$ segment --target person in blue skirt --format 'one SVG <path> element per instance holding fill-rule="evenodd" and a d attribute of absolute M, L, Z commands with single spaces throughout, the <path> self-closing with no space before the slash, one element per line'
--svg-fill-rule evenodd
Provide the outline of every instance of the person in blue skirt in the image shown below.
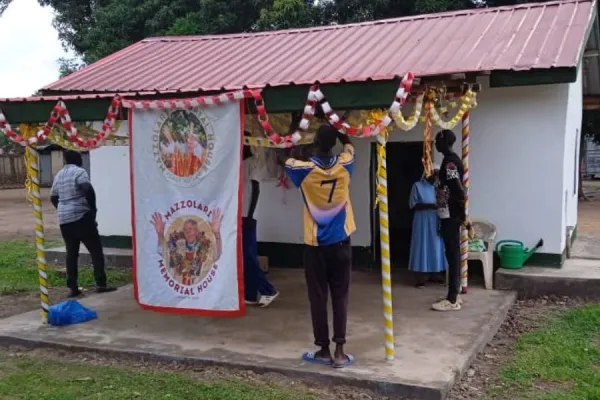
<path fill-rule="evenodd" d="M 413 185 L 409 201 L 409 206 L 414 212 L 412 235 L 410 250 L 409 270 L 416 273 L 416 287 L 423 288 L 426 282 L 443 283 L 444 279 L 442 273 L 446 268 L 446 262 L 444 254 L 444 244 L 439 232 L 439 222 L 437 214 L 436 188 L 435 187 L 438 172 L 436 168 L 433 175 L 429 177 L 424 177 Z"/>

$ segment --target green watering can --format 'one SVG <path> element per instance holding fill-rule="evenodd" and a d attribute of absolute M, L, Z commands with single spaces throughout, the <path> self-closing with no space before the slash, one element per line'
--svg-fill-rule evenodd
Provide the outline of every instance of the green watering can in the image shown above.
<path fill-rule="evenodd" d="M 527 249 L 522 242 L 514 240 L 505 240 L 498 242 L 495 249 L 500 258 L 500 264 L 502 268 L 511 269 L 520 269 L 537 250 L 543 246 L 543 239 L 541 239 L 533 249 Z"/>

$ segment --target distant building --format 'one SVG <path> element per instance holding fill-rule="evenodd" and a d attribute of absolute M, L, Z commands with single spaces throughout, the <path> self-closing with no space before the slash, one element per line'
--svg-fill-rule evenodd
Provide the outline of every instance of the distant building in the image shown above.
<path fill-rule="evenodd" d="M 600 145 L 592 141 L 592 139 L 587 139 L 586 144 L 585 151 L 583 157 L 583 176 L 588 179 L 595 178 L 600 178 Z"/>

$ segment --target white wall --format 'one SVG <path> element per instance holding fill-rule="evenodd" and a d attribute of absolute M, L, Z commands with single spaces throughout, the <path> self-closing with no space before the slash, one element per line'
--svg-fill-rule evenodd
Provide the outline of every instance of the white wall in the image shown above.
<path fill-rule="evenodd" d="M 577 82 L 568 85 L 568 104 L 565 128 L 565 139 L 564 164 L 563 168 L 564 176 L 563 180 L 565 203 L 565 212 L 563 228 L 564 233 L 567 226 L 575 227 L 577 225 L 578 207 L 578 195 L 577 191 L 579 178 L 578 173 L 581 134 L 582 112 L 582 72 L 580 68 L 578 75 Z M 563 243 L 566 243 L 566 235 L 563 235 Z"/>
<path fill-rule="evenodd" d="M 568 97 L 568 84 L 529 87 L 485 89 L 479 97 L 479 106 L 472 114 L 471 157 L 471 216 L 486 218 L 497 225 L 499 240 L 508 239 L 522 240 L 527 246 L 532 246 L 542 237 L 546 245 L 539 251 L 546 253 L 561 253 L 564 247 L 563 212 L 563 170 L 565 125 Z"/>
<path fill-rule="evenodd" d="M 128 146 L 106 146 L 90 151 L 90 170 L 91 180 L 96 192 L 98 211 L 97 219 L 99 232 L 104 236 L 131 236 L 131 217 L 129 151 Z"/>
<path fill-rule="evenodd" d="M 565 245 L 565 226 L 576 224 L 577 199 L 573 192 L 574 136 L 581 123 L 581 83 L 511 88 L 489 88 L 485 78 L 478 100 L 479 106 L 471 115 L 471 217 L 485 218 L 497 225 L 500 239 L 514 239 L 523 241 L 527 246 L 532 246 L 541 238 L 545 240 L 544 253 L 561 253 Z M 129 174 L 127 147 L 107 147 L 91 152 L 92 180 L 99 197 L 99 227 L 101 235 L 130 235 Z M 276 187 L 275 181 L 261 184 L 261 197 L 256 214 L 260 241 L 291 243 L 302 243 L 302 203 L 298 190 Z M 353 245 L 366 246 L 371 244 L 370 219 L 371 207 L 369 184 L 370 140 L 356 139 L 356 164 L 351 193 L 358 230 L 353 237 Z M 423 127 L 419 126 L 410 132 L 393 132 L 390 139 L 395 141 L 422 141 Z M 454 149 L 460 154 L 460 139 Z M 435 154 L 436 163 L 441 161 L 441 155 Z M 455 131 L 460 138 L 460 126 Z"/>

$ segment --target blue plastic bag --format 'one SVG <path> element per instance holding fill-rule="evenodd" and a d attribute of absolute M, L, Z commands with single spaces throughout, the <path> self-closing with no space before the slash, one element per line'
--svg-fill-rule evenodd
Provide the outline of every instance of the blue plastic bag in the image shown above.
<path fill-rule="evenodd" d="M 96 311 L 85 307 L 82 304 L 75 300 L 68 300 L 49 307 L 48 323 L 54 326 L 64 326 L 82 323 L 97 319 L 97 315 Z"/>

